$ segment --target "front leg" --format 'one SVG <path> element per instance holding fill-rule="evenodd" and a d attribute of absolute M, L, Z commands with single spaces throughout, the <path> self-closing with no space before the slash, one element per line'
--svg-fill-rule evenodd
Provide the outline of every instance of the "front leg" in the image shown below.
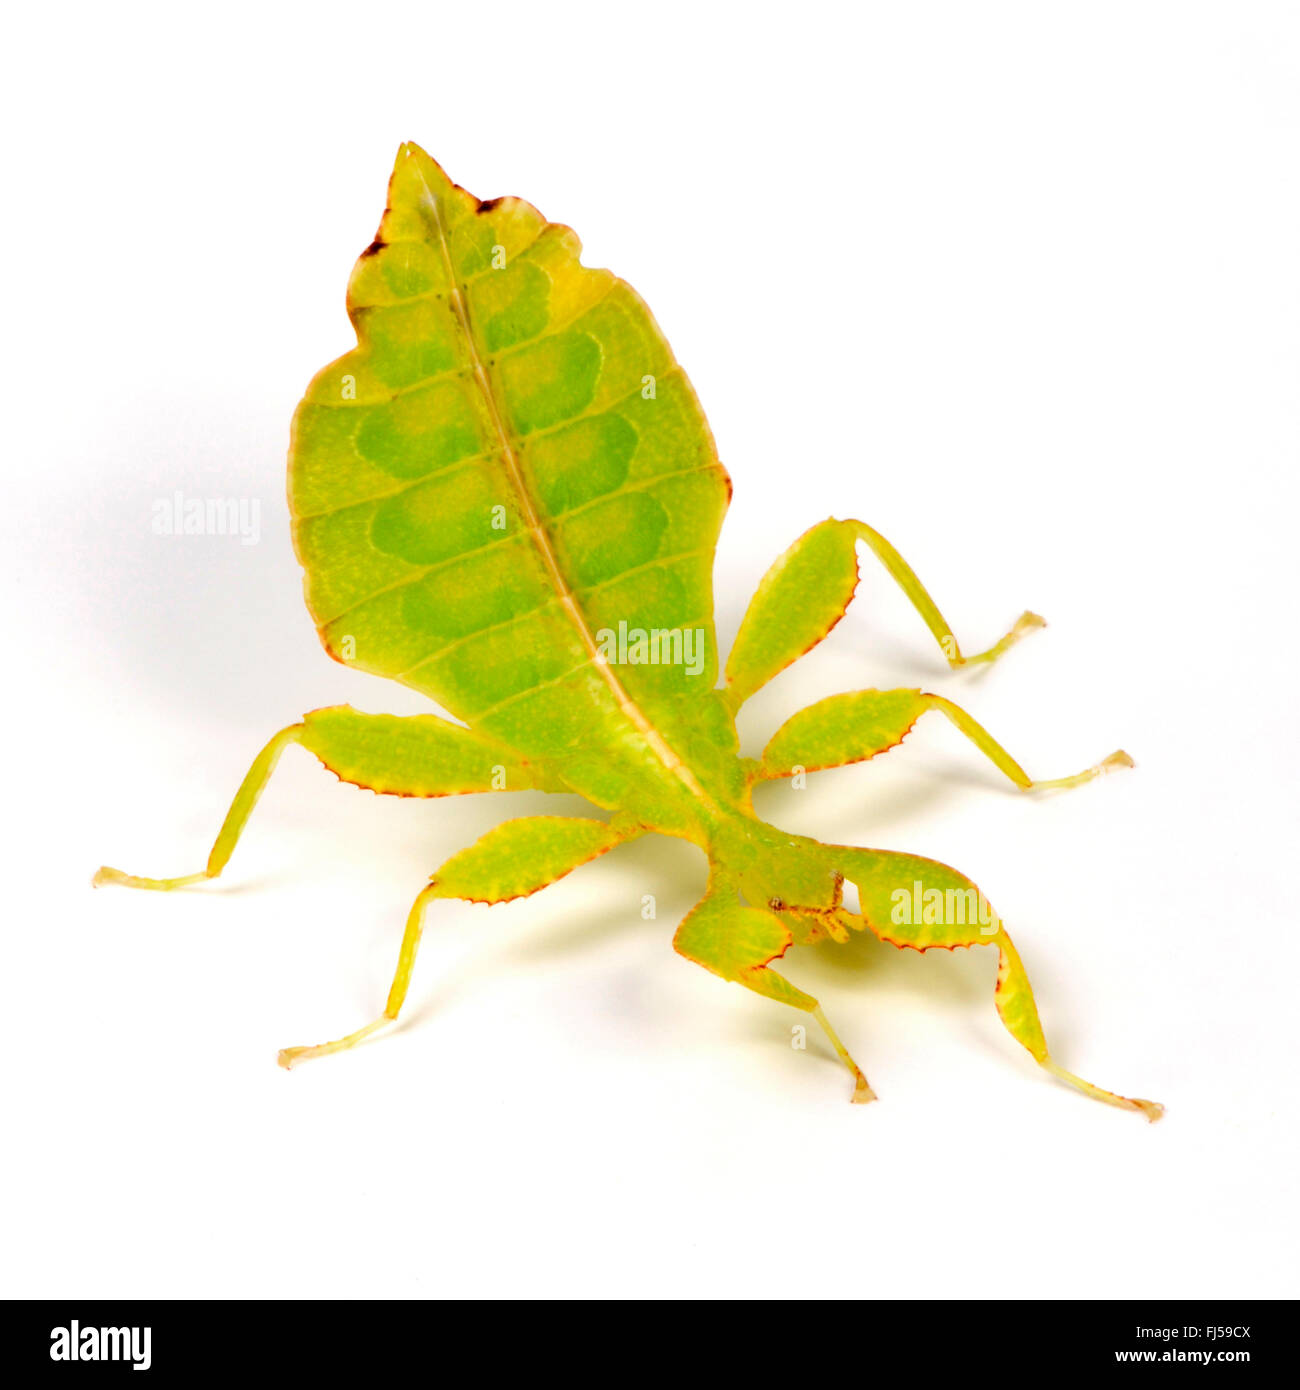
<path fill-rule="evenodd" d="M 859 521 L 830 519 L 813 527 L 780 556 L 761 581 L 745 615 L 727 663 L 725 693 L 733 711 L 782 670 L 823 640 L 844 614 L 858 582 L 857 542 L 862 541 L 871 549 L 910 600 L 938 642 L 951 668 L 994 661 L 1025 634 L 1045 624 L 1042 618 L 1027 610 L 997 643 L 976 655 L 964 655 L 946 619 L 918 577 L 890 542 L 871 527 Z"/>
<path fill-rule="evenodd" d="M 974 883 L 945 864 L 915 855 L 840 846 L 825 846 L 828 861 L 858 888 L 859 914 L 844 914 L 855 926 L 867 928 L 885 943 L 918 951 L 992 945 L 1000 952 L 994 1005 L 1005 1028 L 1048 1073 L 1091 1098 L 1141 1113 L 1152 1123 L 1163 1115 L 1163 1106 L 1150 1100 L 1127 1097 L 1097 1086 L 1058 1065 L 1049 1052 L 1025 968 L 1000 919 Z"/>
<path fill-rule="evenodd" d="M 790 984 L 784 977 L 768 967 L 794 944 L 791 932 L 773 912 L 742 905 L 734 884 L 715 872 L 711 874 L 707 894 L 681 923 L 672 942 L 677 952 L 713 973 L 775 1001 L 811 1013 L 823 1029 L 839 1057 L 854 1078 L 853 1102 L 864 1103 L 877 1099 L 866 1078 L 833 1029 L 817 1000 Z"/>

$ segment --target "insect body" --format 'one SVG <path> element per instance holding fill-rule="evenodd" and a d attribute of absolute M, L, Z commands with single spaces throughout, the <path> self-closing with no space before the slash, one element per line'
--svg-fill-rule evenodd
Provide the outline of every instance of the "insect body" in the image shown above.
<path fill-rule="evenodd" d="M 924 712 L 941 711 L 1020 788 L 1073 785 L 1130 760 L 1121 752 L 1076 777 L 1035 783 L 964 709 L 916 689 L 837 694 L 793 716 L 756 760 L 740 758 L 734 713 L 754 692 L 828 634 L 857 586 L 857 545 L 866 544 L 906 593 L 954 667 L 993 660 L 1042 620 L 1028 613 L 991 649 L 966 658 L 923 585 L 886 539 L 862 522 L 829 520 L 808 531 L 771 567 L 750 604 L 720 682 L 713 624 L 711 561 L 731 489 L 696 397 L 644 303 L 621 279 L 580 265 L 577 237 L 516 198 L 480 202 L 451 181 L 421 149 L 408 143 L 399 152 L 379 233 L 354 269 L 347 299 L 359 346 L 316 375 L 294 419 L 288 476 L 294 533 L 309 608 L 330 655 L 424 692 L 469 727 L 430 714 L 403 718 L 338 707 L 316 710 L 269 741 L 240 787 L 203 872 L 178 879 L 141 879 L 104 867 L 95 880 L 165 890 L 219 875 L 282 751 L 299 742 L 344 780 L 384 793 L 428 797 L 519 788 L 582 794 L 608 819 L 539 816 L 507 821 L 444 863 L 413 902 L 387 1007 L 376 1021 L 332 1042 L 280 1052 L 282 1066 L 349 1047 L 399 1016 L 428 907 L 440 897 L 495 903 L 534 892 L 627 840 L 651 832 L 687 839 L 709 857 L 708 890 L 674 935 L 676 951 L 726 979 L 816 1016 L 854 1080 L 854 1100 L 874 1099 L 867 1081 L 814 1000 L 774 968 L 787 949 L 868 930 L 902 948 L 994 945 L 1001 955 L 995 1003 L 1007 1028 L 1046 1069 L 1090 1095 L 1158 1118 L 1160 1106 L 1111 1094 L 1060 1069 L 1049 1056 L 1024 968 L 1001 923 L 971 881 L 942 864 L 904 854 L 824 844 L 763 824 L 750 803 L 757 782 L 868 759 L 897 744 Z M 858 887 L 857 910 L 844 906 L 844 881 Z"/>

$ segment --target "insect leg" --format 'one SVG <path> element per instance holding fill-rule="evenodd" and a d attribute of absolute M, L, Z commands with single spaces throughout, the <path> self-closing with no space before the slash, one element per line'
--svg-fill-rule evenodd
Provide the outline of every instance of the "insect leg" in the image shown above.
<path fill-rule="evenodd" d="M 985 898 L 970 880 L 938 861 L 900 853 L 831 846 L 832 860 L 857 889 L 860 907 L 857 922 L 891 945 L 919 950 L 995 945 L 1000 955 L 995 997 L 997 1012 L 1007 1030 L 1045 1070 L 1086 1095 L 1112 1105 L 1141 1112 L 1152 1122 L 1160 1118 L 1164 1107 L 1152 1101 L 1127 1097 L 1100 1088 L 1059 1066 L 1050 1056 L 1027 975 L 1013 943 Z"/>
<path fill-rule="evenodd" d="M 424 913 L 428 904 L 439 895 L 436 882 L 431 882 L 416 898 L 409 912 L 399 954 L 397 966 L 383 1013 L 376 1019 L 363 1027 L 332 1041 L 312 1046 L 300 1046 L 282 1049 L 277 1059 L 280 1066 L 290 1070 L 295 1063 L 309 1058 L 323 1056 L 349 1049 L 388 1024 L 396 1021 L 408 990 L 422 934 Z"/>
<path fill-rule="evenodd" d="M 415 797 L 439 797 L 474 792 L 539 789 L 552 790 L 558 785 L 546 769 L 524 760 L 493 741 L 435 715 L 398 716 L 360 712 L 346 705 L 309 711 L 302 722 L 279 732 L 261 751 L 237 793 L 203 872 L 167 879 L 141 878 L 104 866 L 95 874 L 94 884 L 117 883 L 139 888 L 170 890 L 216 877 L 227 863 L 254 806 L 286 746 L 300 742 L 341 780 L 381 793 Z"/>
<path fill-rule="evenodd" d="M 408 989 L 422 935 L 424 913 L 434 899 L 462 899 L 491 905 L 531 894 L 619 844 L 643 832 L 638 825 L 574 818 L 539 816 L 503 822 L 443 865 L 415 900 L 408 915 L 392 985 L 382 1014 L 368 1025 L 325 1044 L 285 1048 L 278 1055 L 278 1064 L 289 1070 L 299 1061 L 347 1050 L 384 1027 L 396 1021 Z"/>
<path fill-rule="evenodd" d="M 891 543 L 875 529 L 859 521 L 830 519 L 814 526 L 781 555 L 764 576 L 746 612 L 726 665 L 726 697 L 734 710 L 763 685 L 825 638 L 843 616 L 858 584 L 857 542 L 865 543 L 904 592 L 935 637 L 951 667 L 994 661 L 1029 631 L 1044 625 L 1041 617 L 1026 611 L 1003 637 L 986 650 L 971 656 L 964 655 L 946 619 L 919 578 Z"/>
<path fill-rule="evenodd" d="M 257 756 L 236 793 L 210 853 L 205 869 L 197 873 L 171 878 L 156 879 L 130 875 L 105 865 L 96 872 L 92 881 L 96 887 L 110 882 L 136 888 L 166 891 L 187 886 L 218 876 L 228 861 L 254 807 L 285 748 L 302 740 L 305 730 L 301 723 L 282 730 L 271 739 Z"/>
<path fill-rule="evenodd" d="M 791 931 L 772 912 L 742 905 L 731 884 L 711 876 L 709 891 L 677 928 L 673 944 L 678 953 L 727 980 L 739 984 L 763 996 L 812 1014 L 825 1031 L 838 1057 L 854 1078 L 853 1102 L 864 1103 L 877 1099 L 865 1076 L 835 1032 L 817 1000 L 790 984 L 785 978 L 768 967 L 770 962 L 782 956 L 792 943 Z"/>
<path fill-rule="evenodd" d="M 938 695 L 924 694 L 920 697 L 925 707 L 942 713 L 1018 787 L 1025 790 L 1066 789 L 1084 784 L 1110 771 L 1134 766 L 1132 758 L 1122 750 L 1117 750 L 1095 765 L 1076 774 L 1053 779 L 1031 779 L 1005 749 L 968 713 L 958 705 Z"/>
<path fill-rule="evenodd" d="M 762 779 L 789 777 L 796 768 L 811 771 L 868 760 L 899 744 L 926 711 L 941 712 L 1017 786 L 1026 791 L 1078 786 L 1106 772 L 1134 764 L 1121 749 L 1087 770 L 1064 778 L 1032 780 L 1016 760 L 964 709 L 943 697 L 912 689 L 858 691 L 829 697 L 793 715 L 771 738 L 755 775 Z"/>
<path fill-rule="evenodd" d="M 873 552 L 913 605 L 939 644 L 951 667 L 994 661 L 1029 632 L 1046 625 L 1044 619 L 1029 610 L 1025 611 L 1005 635 L 986 650 L 972 656 L 964 656 L 949 625 L 919 578 L 891 543 L 873 528 L 860 521 L 850 521 L 841 524 L 851 528 L 856 539 L 863 541 Z"/>

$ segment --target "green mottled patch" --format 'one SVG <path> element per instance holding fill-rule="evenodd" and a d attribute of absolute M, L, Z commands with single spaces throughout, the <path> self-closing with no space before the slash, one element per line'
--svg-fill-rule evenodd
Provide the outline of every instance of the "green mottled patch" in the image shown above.
<path fill-rule="evenodd" d="M 533 343 L 503 357 L 497 365 L 511 425 L 521 435 L 562 424 L 587 409 L 593 401 L 601 371 L 601 347 L 594 337 L 584 332 L 567 330 Z"/>
<path fill-rule="evenodd" d="M 375 505 L 370 535 L 375 549 L 419 565 L 433 564 L 501 541 L 520 525 L 514 499 L 507 503 L 497 500 L 508 495 L 500 481 L 477 469 L 464 469 L 423 482 Z M 506 526 L 493 527 L 495 507 L 508 507 Z"/>
<path fill-rule="evenodd" d="M 619 414 L 607 413 L 588 417 L 529 442 L 523 452 L 526 467 L 537 490 L 545 514 L 554 517 L 616 490 L 628 479 L 630 463 L 640 440 L 636 429 Z"/>
<path fill-rule="evenodd" d="M 708 586 L 699 587 L 694 578 L 694 566 L 685 563 L 679 566 L 655 566 L 602 584 L 597 588 L 581 591 L 585 604 L 599 628 L 614 627 L 622 620 L 634 628 L 673 628 L 695 619 L 708 605 Z"/>
<path fill-rule="evenodd" d="M 573 328 L 590 337 L 598 346 L 601 367 L 598 388 L 593 391 L 593 405 L 603 409 L 624 401 L 630 396 L 648 388 L 647 377 L 655 380 L 671 371 L 673 362 L 661 335 L 641 300 L 629 286 L 619 283 L 574 323 Z"/>
<path fill-rule="evenodd" d="M 549 322 L 549 302 L 551 282 L 545 273 L 528 261 L 519 261 L 500 270 L 485 274 L 466 292 L 475 324 L 480 324 L 483 342 L 487 352 L 494 353 L 534 339 L 543 333 Z"/>
<path fill-rule="evenodd" d="M 483 712 L 561 678 L 584 662 L 585 651 L 557 606 L 546 606 L 520 616 L 509 627 L 495 627 L 465 639 L 414 674 L 408 683 L 432 694 L 466 715 L 471 722 L 481 718 Z M 548 731 L 538 729 L 539 743 L 547 741 Z"/>
<path fill-rule="evenodd" d="M 595 503 L 559 523 L 556 528 L 560 544 L 572 570 L 576 587 L 583 588 L 608 581 L 630 570 L 649 563 L 659 551 L 661 540 L 670 525 L 670 519 L 662 503 L 647 491 L 623 493 Z"/>
<path fill-rule="evenodd" d="M 409 626 L 447 639 L 458 639 L 526 614 L 547 601 L 535 560 L 520 540 L 505 542 L 440 568 L 411 584 L 404 590 L 404 618 Z"/>
<path fill-rule="evenodd" d="M 445 292 L 449 286 L 442 258 L 437 249 L 423 241 L 408 241 L 376 246 L 358 262 L 349 287 L 349 296 L 356 312 L 371 306 L 389 304 L 425 295 Z"/>
<path fill-rule="evenodd" d="M 359 315 L 358 328 L 370 349 L 372 370 L 386 385 L 395 390 L 405 389 L 430 380 L 465 365 L 465 357 L 455 318 L 448 299 L 432 297 L 370 309 Z"/>
<path fill-rule="evenodd" d="M 479 405 L 463 380 L 436 383 L 401 395 L 382 406 L 369 408 L 356 434 L 356 452 L 397 479 L 417 479 L 489 450 L 494 442 Z"/>

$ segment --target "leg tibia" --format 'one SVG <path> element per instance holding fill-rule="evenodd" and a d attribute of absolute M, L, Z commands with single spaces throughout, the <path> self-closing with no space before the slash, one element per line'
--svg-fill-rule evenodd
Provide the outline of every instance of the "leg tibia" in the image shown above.
<path fill-rule="evenodd" d="M 1000 954 L 995 1000 L 998 1013 L 1006 1029 L 1050 1073 L 1092 1097 L 1123 1108 L 1139 1111 L 1152 1121 L 1159 1118 L 1164 1108 L 1152 1101 L 1125 1097 L 1095 1086 L 1058 1066 L 1049 1054 L 1030 984 L 1016 949 L 990 905 L 972 882 L 947 866 L 929 859 L 881 851 L 828 847 L 841 871 L 857 886 L 863 924 L 885 942 L 922 951 L 936 947 L 947 949 L 985 944 L 996 945 Z"/>
<path fill-rule="evenodd" d="M 107 866 L 100 867 L 92 880 L 95 886 L 116 883 L 131 887 L 165 891 L 186 886 L 218 876 L 230 858 L 252 811 L 285 748 L 303 739 L 304 726 L 300 724 L 283 729 L 272 738 L 257 756 L 236 793 L 202 872 L 173 878 L 158 879 L 133 876 Z"/>
<path fill-rule="evenodd" d="M 1117 750 L 1095 765 L 1079 773 L 1055 779 L 1032 779 L 1010 755 L 972 716 L 959 706 L 940 696 L 924 694 L 923 699 L 927 708 L 941 712 L 1017 786 L 1024 790 L 1066 789 L 1084 784 L 1110 771 L 1134 766 L 1132 758 L 1122 750 Z"/>
<path fill-rule="evenodd" d="M 639 829 L 579 818 L 533 817 L 504 822 L 446 862 L 415 900 L 408 915 L 395 973 L 383 1013 L 367 1025 L 327 1043 L 281 1049 L 278 1064 L 288 1070 L 299 1061 L 347 1050 L 396 1020 L 406 997 L 422 935 L 424 914 L 432 900 L 460 898 L 488 905 L 535 892 L 639 833 Z"/>
<path fill-rule="evenodd" d="M 285 1048 L 278 1053 L 277 1060 L 281 1068 L 290 1069 L 299 1061 L 347 1050 L 390 1023 L 396 1021 L 408 990 L 422 934 L 424 913 L 429 903 L 439 895 L 437 883 L 430 883 L 416 898 L 409 912 L 399 954 L 399 959 L 384 1010 L 381 1016 L 363 1027 L 332 1041 L 323 1044 Z"/>
<path fill-rule="evenodd" d="M 976 655 L 964 655 L 948 623 L 919 578 L 889 541 L 864 522 L 830 519 L 810 529 L 780 556 L 762 579 L 742 621 L 726 667 L 726 697 L 733 710 L 786 667 L 824 639 L 845 613 L 858 581 L 857 543 L 861 541 L 873 552 L 910 601 L 935 638 L 951 668 L 994 661 L 1025 634 L 1045 624 L 1038 615 L 1026 611 L 1000 640 Z"/>
<path fill-rule="evenodd" d="M 898 745 L 926 711 L 941 712 L 1016 785 L 1025 791 L 1074 787 L 1116 768 L 1134 766 L 1130 757 L 1121 750 L 1081 773 L 1062 778 L 1034 781 L 1005 749 L 964 709 L 943 697 L 912 689 L 860 691 L 831 696 L 795 714 L 776 732 L 763 753 L 758 776 L 769 779 L 789 776 L 797 769 L 812 771 L 868 760 Z"/>
<path fill-rule="evenodd" d="M 842 524 L 853 528 L 854 535 L 871 549 L 913 605 L 935 638 L 952 668 L 970 664 L 989 663 L 995 660 L 1028 633 L 1046 625 L 1041 616 L 1026 610 L 1008 632 L 988 649 L 972 656 L 964 656 L 947 621 L 916 574 L 890 542 L 871 527 L 861 522 L 853 521 Z"/>
<path fill-rule="evenodd" d="M 93 876 L 96 886 L 107 883 L 166 891 L 217 877 L 228 861 L 256 803 L 286 746 L 300 742 L 342 780 L 382 793 L 426 797 L 498 790 L 556 789 L 550 774 L 475 733 L 431 714 L 405 717 L 361 713 L 345 705 L 311 711 L 300 723 L 278 732 L 259 754 L 237 792 L 211 852 L 206 868 L 200 873 L 164 879 L 138 877 L 104 866 Z"/>

